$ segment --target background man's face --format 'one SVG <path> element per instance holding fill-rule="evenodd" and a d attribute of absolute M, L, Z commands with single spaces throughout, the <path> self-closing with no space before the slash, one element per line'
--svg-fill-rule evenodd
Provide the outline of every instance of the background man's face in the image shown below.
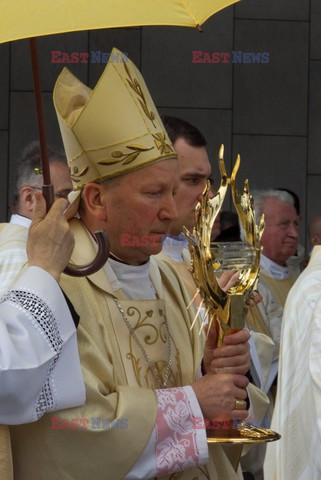
<path fill-rule="evenodd" d="M 265 215 L 265 227 L 261 242 L 263 246 L 263 254 L 273 261 L 281 265 L 285 264 L 289 257 L 295 254 L 297 247 L 298 240 L 299 218 L 294 207 L 294 206 L 281 202 L 275 198 L 270 198 L 264 202 L 262 211 Z"/>
<path fill-rule="evenodd" d="M 166 235 L 170 233 L 172 221 L 177 218 L 177 211 L 174 196 L 177 185 L 177 159 L 164 160 L 121 177 L 117 183 L 109 189 L 105 186 L 105 192 L 107 216 L 106 228 L 110 236 L 112 253 L 127 263 L 137 265 L 146 261 L 151 255 L 159 253 L 162 248 L 162 243 Z"/>
<path fill-rule="evenodd" d="M 314 220 L 312 228 L 312 231 L 309 236 L 309 239 L 312 246 L 319 245 L 321 245 L 321 217 L 317 218 L 319 219 Z"/>
<path fill-rule="evenodd" d="M 207 181 L 211 175 L 211 167 L 206 149 L 205 147 L 195 147 L 188 144 L 183 138 L 179 138 L 174 144 L 174 148 L 178 156 L 178 165 L 179 183 L 175 199 L 177 204 L 178 218 L 173 224 L 171 232 L 174 236 L 182 232 L 184 226 L 192 232 L 195 222 L 195 215 L 194 213 L 195 207 L 201 196 Z"/>
<path fill-rule="evenodd" d="M 68 166 L 63 164 L 59 162 L 52 162 L 50 165 L 50 175 L 52 184 L 54 188 L 54 193 L 57 198 L 67 198 L 68 194 L 72 189 L 72 184 L 69 170 Z"/>
<path fill-rule="evenodd" d="M 54 194 L 56 198 L 63 198 L 67 199 L 68 195 L 72 190 L 72 183 L 68 166 L 58 161 L 54 161 L 49 164 L 51 182 L 54 189 Z M 34 186 L 24 185 L 21 188 L 19 192 L 19 201 L 17 207 L 14 208 L 13 213 L 17 213 L 27 218 L 32 219 L 34 215 L 35 203 L 34 190 L 41 190 L 42 178 L 38 178 L 33 182 Z"/>

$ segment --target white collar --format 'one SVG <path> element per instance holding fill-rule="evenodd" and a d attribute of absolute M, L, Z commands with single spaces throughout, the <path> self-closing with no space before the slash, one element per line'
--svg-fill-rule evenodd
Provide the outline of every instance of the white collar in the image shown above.
<path fill-rule="evenodd" d="M 157 297 L 155 289 L 151 280 L 150 270 L 151 266 L 150 261 L 138 266 L 128 265 L 113 259 L 109 258 L 104 268 L 114 291 L 122 289 L 128 299 L 137 300 L 149 300 L 156 299 Z"/>
<path fill-rule="evenodd" d="M 22 226 L 26 228 L 29 228 L 32 221 L 32 220 L 26 217 L 22 216 L 18 214 L 13 214 L 12 216 L 11 214 L 10 222 L 8 223 L 12 224 Z"/>
<path fill-rule="evenodd" d="M 260 264 L 262 273 L 276 279 L 284 279 L 289 277 L 289 275 L 288 266 L 281 266 L 262 254 L 261 255 Z"/>

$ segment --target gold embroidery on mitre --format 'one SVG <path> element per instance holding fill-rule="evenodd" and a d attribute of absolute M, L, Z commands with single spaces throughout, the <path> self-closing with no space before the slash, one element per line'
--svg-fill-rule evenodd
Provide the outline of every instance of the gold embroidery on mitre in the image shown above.
<path fill-rule="evenodd" d="M 126 64 L 127 63 L 123 63 L 124 67 L 128 76 L 129 76 L 130 80 L 126 79 L 129 85 L 139 98 L 138 99 L 139 102 L 144 112 L 147 117 L 152 123 L 154 127 L 155 128 L 157 127 L 154 123 L 155 117 L 156 119 L 154 112 L 149 110 L 145 96 L 141 87 L 140 84 L 136 78 L 133 79 L 129 70 Z"/>
<path fill-rule="evenodd" d="M 171 145 L 166 139 L 165 133 L 163 132 L 158 132 L 160 133 L 152 134 L 155 144 L 157 148 L 160 152 L 162 154 L 167 154 L 173 152 L 175 152 L 174 151 Z"/>
<path fill-rule="evenodd" d="M 89 167 L 88 166 L 84 167 L 79 173 L 79 169 L 77 166 L 73 166 L 72 169 L 71 175 L 71 179 L 75 182 L 79 182 L 81 181 L 79 177 L 81 177 L 87 173 Z"/>
<path fill-rule="evenodd" d="M 108 179 L 147 166 L 163 159 L 178 157 L 171 145 L 156 108 L 143 79 L 134 64 L 128 59 L 128 63 L 108 64 L 94 90 L 86 86 L 68 70 L 64 69 L 57 80 L 54 91 L 54 102 L 71 173 L 74 191 L 79 191 L 88 183 Z M 125 123 L 121 121 L 123 117 L 131 120 Z M 118 102 L 119 96 L 123 100 Z"/>
<path fill-rule="evenodd" d="M 129 145 L 125 147 L 132 151 L 128 153 L 123 153 L 122 151 L 118 150 L 113 151 L 111 154 L 112 159 L 109 159 L 98 161 L 97 164 L 102 165 L 107 165 L 107 166 L 122 162 L 122 165 L 126 165 L 130 163 L 136 159 L 142 152 L 148 151 L 153 149 L 155 147 L 145 147 L 141 145 Z"/>

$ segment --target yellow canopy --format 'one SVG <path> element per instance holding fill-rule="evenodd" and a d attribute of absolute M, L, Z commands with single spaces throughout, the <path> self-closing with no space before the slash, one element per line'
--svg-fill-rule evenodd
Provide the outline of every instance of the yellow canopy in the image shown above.
<path fill-rule="evenodd" d="M 239 0 L 95 0 L 91 1 L 85 0 L 0 0 L 0 43 L 26 38 L 68 32 L 96 29 L 135 26 L 160 25 L 194 27 L 202 24 L 213 14 L 234 3 Z"/>

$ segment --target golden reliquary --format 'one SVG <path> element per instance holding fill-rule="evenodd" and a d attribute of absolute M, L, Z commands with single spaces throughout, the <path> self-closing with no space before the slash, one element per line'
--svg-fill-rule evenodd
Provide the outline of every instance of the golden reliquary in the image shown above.
<path fill-rule="evenodd" d="M 224 146 L 222 145 L 219 152 L 219 165 L 221 176 L 220 186 L 214 197 L 210 199 L 210 184 L 208 183 L 195 210 L 196 224 L 192 233 L 184 229 L 191 242 L 191 251 L 192 261 L 191 270 L 197 289 L 195 296 L 200 295 L 201 301 L 191 328 L 195 328 L 196 320 L 203 311 L 200 334 L 206 323 L 210 327 L 214 324 L 218 333 L 218 347 L 222 346 L 224 336 L 244 328 L 245 320 L 246 304 L 256 287 L 259 277 L 261 246 L 260 241 L 264 227 L 264 219 L 262 215 L 258 226 L 256 222 L 252 196 L 250 195 L 248 181 L 244 182 L 243 193 L 239 194 L 236 188 L 235 181 L 240 164 L 240 158 L 238 154 L 230 179 L 227 175 L 224 160 Z M 244 241 L 220 243 L 211 241 L 212 227 L 221 208 L 229 186 L 231 190 L 233 202 L 238 215 Z M 255 427 L 246 421 L 234 428 L 212 431 L 208 430 L 208 441 L 224 443 L 260 443 L 277 440 L 280 436 L 268 429 Z M 228 270 L 239 270 L 238 281 L 225 292 L 220 287 L 217 281 L 222 272 Z"/>

